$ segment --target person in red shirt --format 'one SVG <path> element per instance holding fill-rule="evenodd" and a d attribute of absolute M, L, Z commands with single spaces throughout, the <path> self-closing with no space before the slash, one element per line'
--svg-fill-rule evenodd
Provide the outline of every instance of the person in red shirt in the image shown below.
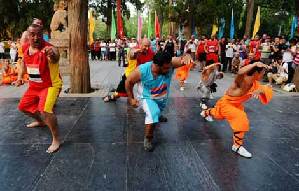
<path fill-rule="evenodd" d="M 206 63 L 205 64 L 206 58 L 206 54 L 205 50 L 206 38 L 205 36 L 202 36 L 201 40 L 198 43 L 198 44 L 196 52 L 196 56 L 199 62 L 199 69 L 200 71 L 204 68 Z"/>
<path fill-rule="evenodd" d="M 143 39 L 142 44 L 142 48 L 138 50 L 139 49 L 135 49 L 137 50 L 136 54 L 137 58 L 137 66 L 138 66 L 147 62 L 152 61 L 155 53 L 154 53 L 150 47 L 151 45 L 150 41 L 147 39 Z"/>
<path fill-rule="evenodd" d="M 257 34 L 254 39 L 250 41 L 249 47 L 250 49 L 250 53 L 253 53 L 255 55 L 254 59 L 255 61 L 259 61 L 261 57 L 261 51 L 258 49 L 260 49 L 261 41 L 260 43 L 260 38 Z"/>
<path fill-rule="evenodd" d="M 23 72 L 27 70 L 29 77 L 29 87 L 20 101 L 18 108 L 24 113 L 35 120 L 35 121 L 27 125 L 28 128 L 32 128 L 40 126 L 48 126 L 52 135 L 52 142 L 50 146 L 47 150 L 48 153 L 52 153 L 58 150 L 60 146 L 57 123 L 57 119 L 53 111 L 53 109 L 62 86 L 62 81 L 60 76 L 58 63 L 59 59 L 59 54 L 57 49 L 42 39 L 42 28 L 38 25 L 33 24 L 28 27 L 28 34 L 29 44 L 23 45 L 24 57 L 24 67 L 19 76 L 22 76 Z M 22 78 L 18 78 L 15 85 L 19 87 L 22 83 Z"/>
<path fill-rule="evenodd" d="M 215 35 L 213 35 L 210 40 L 206 41 L 205 47 L 205 51 L 207 55 L 206 58 L 206 62 L 210 62 L 208 61 L 213 60 L 215 64 L 216 63 L 218 62 L 219 48 L 219 44 L 217 39 L 216 39 Z"/>

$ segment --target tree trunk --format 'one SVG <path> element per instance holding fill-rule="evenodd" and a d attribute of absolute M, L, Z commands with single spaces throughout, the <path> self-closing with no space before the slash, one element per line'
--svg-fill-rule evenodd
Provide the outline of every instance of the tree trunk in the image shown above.
<path fill-rule="evenodd" d="M 296 0 L 295 4 L 296 2 L 296 7 L 295 5 L 296 9 L 296 13 L 299 18 L 299 0 Z"/>
<path fill-rule="evenodd" d="M 70 53 L 71 75 L 71 93 L 88 93 L 91 91 L 90 80 L 90 70 L 88 60 L 87 40 L 88 18 L 88 1 L 76 0 L 70 0 L 68 4 L 68 12 L 70 39 Z"/>
<path fill-rule="evenodd" d="M 253 18 L 254 4 L 254 0 L 247 0 L 247 13 L 246 22 L 245 35 L 249 35 L 247 36 L 250 37 L 251 30 L 251 26 Z"/>

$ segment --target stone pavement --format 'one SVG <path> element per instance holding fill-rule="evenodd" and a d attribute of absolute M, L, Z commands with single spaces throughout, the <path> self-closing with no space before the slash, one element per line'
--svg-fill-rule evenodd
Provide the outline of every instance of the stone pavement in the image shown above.
<path fill-rule="evenodd" d="M 48 155 L 45 151 L 51 141 L 48 128 L 27 129 L 23 126 L 31 120 L 16 110 L 19 98 L 25 88 L 0 87 L 0 190 L 123 190 L 127 191 L 138 190 L 299 190 L 299 129 L 297 124 L 299 113 L 299 96 L 278 91 L 270 105 L 264 106 L 255 100 L 249 101 L 246 105 L 246 110 L 251 123 L 251 130 L 246 136 L 245 146 L 253 153 L 253 159 L 246 159 L 231 153 L 231 131 L 226 121 L 219 121 L 208 123 L 199 117 L 200 110 L 197 93 L 195 87 L 199 77 L 196 71 L 191 72 L 185 92 L 178 91 L 178 82 L 173 82 L 171 97 L 164 115 L 168 117 L 169 122 L 160 125 L 155 134 L 156 150 L 151 153 L 144 152 L 142 147 L 144 118 L 143 113 L 126 105 L 126 99 L 122 99 L 115 103 L 104 103 L 99 97 L 117 84 L 123 69 L 117 68 L 115 63 L 91 63 L 92 85 L 100 90 L 92 94 L 75 97 L 71 95 L 62 95 L 57 104 L 57 113 L 61 137 L 64 143 L 57 153 Z M 231 75 L 227 74 L 224 81 L 217 83 L 220 87 L 215 97 L 219 98 L 232 80 Z M 69 87 L 66 79 L 64 88 Z"/>

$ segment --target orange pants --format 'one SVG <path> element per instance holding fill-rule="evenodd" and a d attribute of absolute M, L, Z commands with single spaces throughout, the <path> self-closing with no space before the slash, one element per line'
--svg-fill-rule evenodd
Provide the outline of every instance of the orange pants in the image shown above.
<path fill-rule="evenodd" d="M 244 106 L 241 104 L 251 98 L 251 94 L 255 91 L 261 89 L 265 92 L 259 95 L 259 99 L 262 104 L 268 104 L 272 98 L 272 88 L 267 86 L 260 85 L 259 82 L 255 81 L 251 89 L 244 95 L 240 97 L 233 97 L 225 95 L 219 100 L 217 102 L 214 108 L 212 108 L 207 111 L 209 115 L 216 119 L 222 120 L 226 119 L 230 125 L 233 131 L 233 140 L 234 144 L 238 146 L 242 145 L 245 133 L 249 131 L 249 121 L 246 114 L 244 110 Z"/>
<path fill-rule="evenodd" d="M 209 113 L 213 118 L 221 120 L 226 119 L 230 125 L 233 131 L 233 143 L 237 146 L 239 146 L 243 144 L 243 140 L 244 138 L 245 132 L 249 131 L 249 121 L 245 112 L 242 104 L 233 104 L 228 101 L 225 96 L 222 98 L 217 102 L 215 107 L 210 109 Z"/>
<path fill-rule="evenodd" d="M 179 67 L 176 71 L 176 79 L 180 80 L 178 81 L 183 81 L 187 79 L 189 75 L 189 72 L 193 65 L 193 61 L 192 63 Z"/>

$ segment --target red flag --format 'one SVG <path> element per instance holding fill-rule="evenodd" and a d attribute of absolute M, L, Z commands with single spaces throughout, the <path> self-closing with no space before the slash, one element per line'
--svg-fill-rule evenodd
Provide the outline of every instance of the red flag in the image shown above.
<path fill-rule="evenodd" d="M 117 26 L 119 38 L 123 38 L 124 37 L 123 26 L 121 12 L 121 0 L 117 0 Z"/>
<path fill-rule="evenodd" d="M 157 14 L 156 13 L 155 11 L 155 32 L 156 38 L 160 38 L 160 26 Z"/>
<path fill-rule="evenodd" d="M 139 15 L 138 20 L 138 25 L 137 40 L 140 45 L 141 44 L 142 32 L 142 19 L 141 15 Z"/>

